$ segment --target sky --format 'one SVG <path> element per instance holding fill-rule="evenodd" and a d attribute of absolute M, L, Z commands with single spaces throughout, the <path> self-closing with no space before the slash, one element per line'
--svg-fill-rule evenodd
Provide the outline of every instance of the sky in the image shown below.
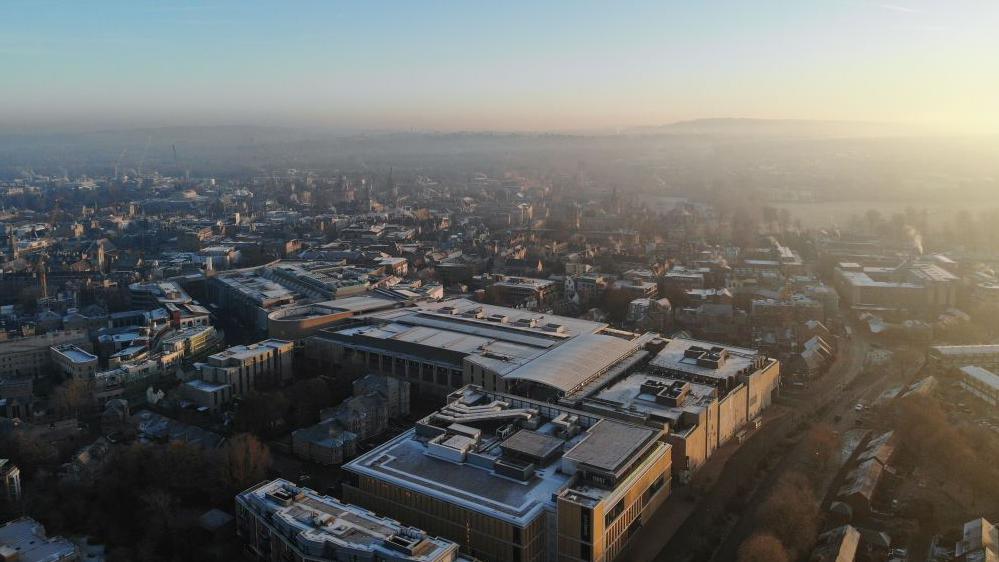
<path fill-rule="evenodd" d="M 992 0 L 786 0 L 610 2 L 588 1 L 304 1 L 1 0 L 0 5 L 0 130 L 237 124 L 309 126 L 383 130 L 495 130 L 572 131 L 658 125 L 682 120 L 724 117 L 869 121 L 913 124 L 947 132 L 998 133 L 999 124 L 999 2 Z"/>

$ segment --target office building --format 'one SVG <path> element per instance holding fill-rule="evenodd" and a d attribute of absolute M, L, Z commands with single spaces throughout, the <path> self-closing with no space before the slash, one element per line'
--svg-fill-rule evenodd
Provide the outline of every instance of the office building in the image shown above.
<path fill-rule="evenodd" d="M 269 339 L 254 344 L 233 346 L 207 357 L 207 362 L 199 365 L 201 380 L 210 383 L 231 385 L 233 395 L 243 395 L 254 389 L 281 386 L 290 382 L 294 375 L 292 367 L 294 343 L 286 340 Z"/>
<path fill-rule="evenodd" d="M 53 355 L 50 348 L 61 345 L 70 344 L 74 345 L 85 351 L 91 350 L 91 345 L 87 332 L 83 330 L 49 332 L 39 335 L 26 336 L 0 340 L 0 377 L 10 377 L 14 378 L 27 377 L 38 377 L 50 374 L 53 365 Z"/>
<path fill-rule="evenodd" d="M 376 561 L 393 562 L 452 562 L 460 560 L 456 543 L 430 536 L 424 532 L 308 489 L 296 486 L 285 480 L 278 479 L 256 485 L 236 496 L 236 517 L 237 533 L 248 549 L 257 559 L 270 561 L 307 562 Z"/>
<path fill-rule="evenodd" d="M 53 362 L 64 378 L 70 378 L 82 380 L 92 380 L 97 371 L 98 357 L 71 343 L 50 347 Z"/>
<path fill-rule="evenodd" d="M 344 466 L 357 481 L 344 487 L 345 499 L 459 543 L 464 553 L 486 561 L 613 560 L 621 553 L 632 534 L 646 522 L 669 493 L 671 482 L 671 449 L 663 429 L 633 424 L 470 385 L 449 395 L 447 405 L 418 422 L 415 428 L 364 454 Z"/>
<path fill-rule="evenodd" d="M 358 317 L 353 325 L 340 329 L 323 330 L 305 342 L 305 355 L 314 363 L 348 365 L 409 381 L 416 392 L 443 395 L 466 384 L 475 384 L 490 390 L 540 397 L 558 397 L 626 364 L 641 354 L 644 347 L 654 338 L 654 334 L 637 334 L 613 329 L 603 323 L 482 304 L 464 298 L 436 303 L 422 303 L 414 307 L 385 311 Z"/>

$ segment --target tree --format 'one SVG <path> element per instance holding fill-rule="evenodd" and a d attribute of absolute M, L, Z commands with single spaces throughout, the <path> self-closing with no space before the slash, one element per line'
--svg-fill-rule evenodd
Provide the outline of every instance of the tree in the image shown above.
<path fill-rule="evenodd" d="M 738 553 L 738 562 L 789 562 L 790 557 L 787 551 L 781 542 L 774 535 L 767 533 L 760 533 L 752 536 L 741 544 Z"/>
<path fill-rule="evenodd" d="M 237 431 L 248 432 L 261 435 L 274 428 L 283 418 L 288 409 L 288 401 L 282 393 L 268 393 L 250 392 L 241 399 L 234 420 L 234 425 Z"/>
<path fill-rule="evenodd" d="M 805 553 L 812 545 L 817 535 L 819 519 L 818 504 L 808 479 L 799 473 L 791 473 L 784 476 L 761 506 L 759 516 L 762 528 L 776 536 L 794 557 Z"/>
<path fill-rule="evenodd" d="M 810 461 L 814 463 L 816 470 L 820 472 L 827 468 L 830 462 L 837 456 L 841 443 L 839 434 L 829 425 L 824 423 L 813 426 L 807 434 L 805 443 L 810 455 Z"/>
<path fill-rule="evenodd" d="M 223 453 L 223 477 L 226 485 L 232 491 L 240 491 L 264 479 L 271 464 L 271 455 L 268 447 L 254 436 L 246 433 L 235 436 L 229 441 Z"/>
<path fill-rule="evenodd" d="M 93 401 L 93 397 L 90 385 L 87 381 L 73 378 L 65 382 L 54 390 L 52 399 L 55 410 L 60 414 L 66 416 L 77 417 L 83 409 L 91 405 Z"/>
<path fill-rule="evenodd" d="M 321 409 L 331 404 L 333 400 L 332 393 L 328 384 L 322 377 L 298 381 L 285 391 L 292 406 L 289 422 L 294 427 L 301 427 L 319 422 L 318 415 Z"/>

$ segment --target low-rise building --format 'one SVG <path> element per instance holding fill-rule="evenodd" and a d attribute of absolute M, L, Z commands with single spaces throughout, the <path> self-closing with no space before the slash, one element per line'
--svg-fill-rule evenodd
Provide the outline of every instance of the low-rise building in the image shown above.
<path fill-rule="evenodd" d="M 68 330 L 64 331 L 48 332 L 43 334 L 5 339 L 0 339 L 0 377 L 10 377 L 14 378 L 29 377 L 35 378 L 49 374 L 53 365 L 51 347 L 68 344 L 74 345 L 86 351 L 92 350 L 89 336 L 85 330 Z"/>
<path fill-rule="evenodd" d="M 298 458 L 325 465 L 338 465 L 355 456 L 358 438 L 356 434 L 346 430 L 337 419 L 327 419 L 309 427 L 296 430 L 292 433 L 292 451 Z"/>
<path fill-rule="evenodd" d="M 65 378 L 71 378 L 81 380 L 92 380 L 97 371 L 98 357 L 73 344 L 64 344 L 51 347 L 52 360 L 56 367 Z"/>
<path fill-rule="evenodd" d="M 42 524 L 30 518 L 24 517 L 9 522 L 0 527 L 0 559 L 19 562 L 75 562 L 79 560 L 79 551 L 73 542 L 61 537 L 47 537 Z"/>
<path fill-rule="evenodd" d="M 994 408 L 999 407 L 999 376 L 993 372 L 984 368 L 973 365 L 960 368 L 960 384 L 963 389 L 970 394 L 983 401 Z"/>
<path fill-rule="evenodd" d="M 399 562 L 453 562 L 459 560 L 458 545 L 450 541 L 433 537 L 416 528 L 409 527 L 361 508 L 295 485 L 285 480 L 278 479 L 256 485 L 236 496 L 236 516 L 237 534 L 254 556 L 261 560 L 279 560 L 321 562 L 338 562 L 352 560 Z"/>

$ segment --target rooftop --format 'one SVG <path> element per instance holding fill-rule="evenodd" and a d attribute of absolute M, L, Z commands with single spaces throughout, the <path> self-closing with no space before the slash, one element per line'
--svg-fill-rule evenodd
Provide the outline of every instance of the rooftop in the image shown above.
<path fill-rule="evenodd" d="M 999 390 L 999 375 L 979 366 L 965 366 L 960 369 L 965 375 L 974 379 L 988 387 Z"/>
<path fill-rule="evenodd" d="M 72 344 L 65 344 L 50 348 L 55 352 L 65 357 L 74 363 L 81 363 L 96 362 L 98 357 Z"/>
<path fill-rule="evenodd" d="M 9 522 L 0 527 L 0 558 L 7 560 L 17 560 L 21 562 L 52 562 L 73 559 L 77 553 L 77 549 L 69 540 L 59 537 L 46 538 L 44 527 L 35 520 L 28 518 L 21 518 Z"/>
<path fill-rule="evenodd" d="M 724 380 L 733 378 L 739 374 L 752 371 L 758 368 L 761 357 L 756 350 L 726 346 L 701 341 L 682 338 L 676 338 L 668 341 L 666 345 L 650 362 L 651 366 L 665 371 L 668 375 L 684 377 L 689 376 L 705 379 Z"/>
<path fill-rule="evenodd" d="M 611 482 L 624 477 L 650 447 L 656 446 L 662 434 L 661 430 L 601 418 L 587 413 L 506 394 L 487 392 L 476 386 L 468 386 L 451 394 L 447 405 L 418 422 L 415 428 L 359 457 L 344 467 L 351 472 L 371 477 L 521 526 L 535 519 L 542 511 L 552 508 L 558 495 L 580 489 L 590 498 L 611 492 L 580 480 L 579 466 L 609 475 Z"/>
<path fill-rule="evenodd" d="M 606 324 L 566 317 L 542 314 L 519 309 L 487 305 L 464 299 L 436 303 L 425 303 L 413 308 L 395 309 L 364 316 L 368 324 L 325 333 L 325 337 L 351 342 L 356 345 L 402 352 L 407 349 L 436 354 L 457 365 L 465 358 L 504 377 L 542 384 L 562 392 L 570 391 L 644 345 L 649 338 L 626 332 L 609 330 Z"/>
<path fill-rule="evenodd" d="M 214 362 L 224 363 L 230 359 L 240 361 L 251 358 L 270 351 L 282 349 L 293 344 L 289 340 L 268 339 L 253 344 L 232 346 L 220 352 L 213 354 L 208 357 L 209 361 Z"/>
<path fill-rule="evenodd" d="M 437 561 L 457 551 L 457 545 L 444 539 L 429 537 L 421 530 L 406 526 L 353 505 L 344 503 L 306 488 L 300 488 L 285 480 L 278 479 L 260 484 L 238 495 L 237 501 L 252 511 L 265 515 L 270 525 L 291 541 L 297 550 L 311 559 L 317 557 L 339 559 L 338 550 L 366 554 L 365 558 L 423 561 Z"/>

